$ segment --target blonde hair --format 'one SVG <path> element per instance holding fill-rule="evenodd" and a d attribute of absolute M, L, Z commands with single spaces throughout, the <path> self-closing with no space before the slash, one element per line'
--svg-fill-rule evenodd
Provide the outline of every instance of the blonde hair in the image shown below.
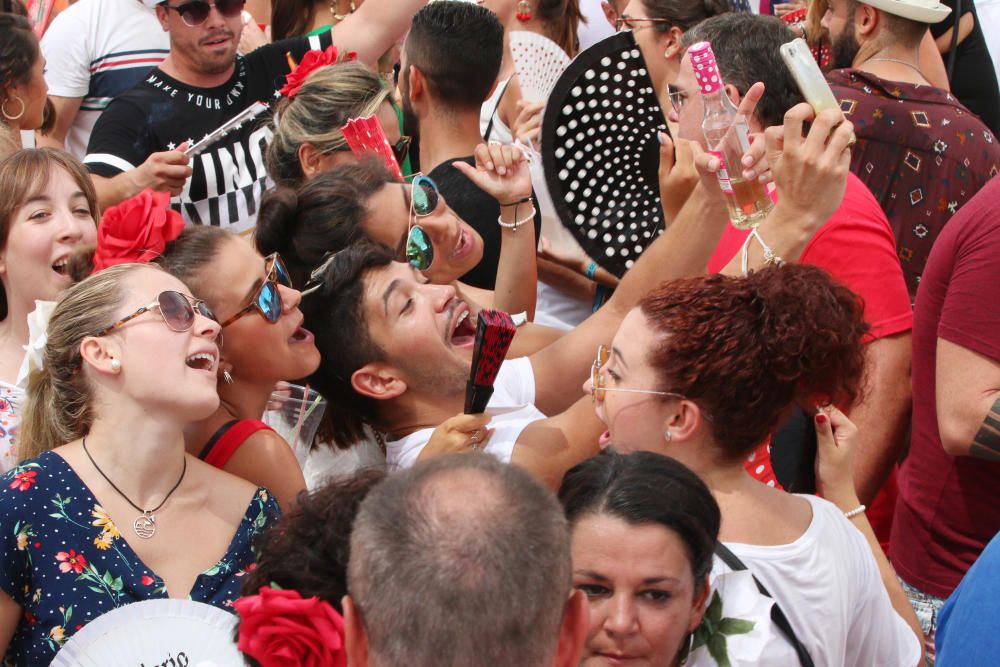
<path fill-rule="evenodd" d="M 267 168 L 272 178 L 279 184 L 293 187 L 299 185 L 304 177 L 298 156 L 299 147 L 306 143 L 312 144 L 321 154 L 350 149 L 340 129 L 349 119 L 374 115 L 389 97 L 389 91 L 377 74 L 361 63 L 354 61 L 343 61 L 314 71 L 292 98 L 283 99 L 278 105 L 275 115 L 277 120 L 274 135 L 266 153 Z"/>
<path fill-rule="evenodd" d="M 119 264 L 100 271 L 68 289 L 56 307 L 48 323 L 43 368 L 32 373 L 29 379 L 28 393 L 18 448 L 18 459 L 26 460 L 86 435 L 94 420 L 92 387 L 82 369 L 83 362 L 80 350 L 83 339 L 109 324 L 115 319 L 123 294 L 123 281 L 138 269 L 162 270 L 147 264 Z"/>

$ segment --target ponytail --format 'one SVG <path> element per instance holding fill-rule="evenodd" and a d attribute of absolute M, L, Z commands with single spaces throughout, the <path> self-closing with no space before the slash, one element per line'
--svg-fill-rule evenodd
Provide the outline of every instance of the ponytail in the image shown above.
<path fill-rule="evenodd" d="M 85 371 L 80 346 L 85 337 L 114 321 L 121 298 L 123 278 L 136 269 L 149 266 L 138 264 L 119 264 L 103 270 L 68 289 L 54 310 L 48 324 L 43 368 L 33 372 L 29 379 L 27 403 L 22 418 L 22 428 L 18 445 L 18 460 L 28 459 L 82 437 L 88 433 L 94 420 L 93 392 Z"/>
<path fill-rule="evenodd" d="M 824 402 L 852 403 L 858 396 L 864 368 L 863 338 L 868 328 L 863 319 L 863 306 L 859 297 L 818 268 L 795 264 L 779 268 L 769 267 L 740 278 L 717 275 L 667 282 L 642 300 L 640 308 L 657 337 L 648 357 L 659 379 L 659 389 L 681 394 L 696 402 L 706 414 L 716 443 L 727 458 L 740 459 L 774 431 L 782 414 L 796 400 L 808 405 Z"/>

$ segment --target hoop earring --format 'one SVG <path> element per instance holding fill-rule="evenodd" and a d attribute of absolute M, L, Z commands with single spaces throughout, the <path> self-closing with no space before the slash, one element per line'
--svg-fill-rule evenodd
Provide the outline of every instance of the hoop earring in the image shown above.
<path fill-rule="evenodd" d="M 672 431 L 669 429 L 665 429 L 663 433 L 664 440 L 665 439 L 668 443 L 672 441 L 672 436 L 673 438 Z"/>
<path fill-rule="evenodd" d="M 526 0 L 519 0 L 517 7 L 516 19 L 523 22 L 531 20 L 533 16 L 532 7 Z"/>
<path fill-rule="evenodd" d="M 0 113 L 8 120 L 12 121 L 20 119 L 24 114 L 26 110 L 26 106 L 24 102 L 20 97 L 15 95 L 4 100 L 2 104 L 0 104 Z M 10 114 L 6 109 L 6 104 L 12 99 L 16 99 L 19 104 L 21 105 L 20 112 L 15 115 Z"/>

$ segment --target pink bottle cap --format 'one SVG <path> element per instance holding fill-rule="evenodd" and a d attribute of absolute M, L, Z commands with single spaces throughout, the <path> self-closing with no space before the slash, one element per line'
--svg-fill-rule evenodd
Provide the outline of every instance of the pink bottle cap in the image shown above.
<path fill-rule="evenodd" d="M 688 50 L 697 82 L 703 93 L 712 93 L 722 89 L 722 80 L 717 67 L 716 58 L 709 42 L 703 41 L 690 46 Z"/>

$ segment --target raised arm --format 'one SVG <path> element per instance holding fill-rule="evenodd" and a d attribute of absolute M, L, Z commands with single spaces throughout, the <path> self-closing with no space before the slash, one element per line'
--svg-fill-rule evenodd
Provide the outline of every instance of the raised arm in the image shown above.
<path fill-rule="evenodd" d="M 334 44 L 343 52 L 357 52 L 359 60 L 374 67 L 380 57 L 388 51 L 394 43 L 401 40 L 409 28 L 413 16 L 428 0 L 368 0 L 355 11 L 331 29 Z"/>
<path fill-rule="evenodd" d="M 487 302 L 491 307 L 514 313 L 526 312 L 530 320 L 534 315 L 537 291 L 536 241 L 531 201 L 532 187 L 528 162 L 521 149 L 511 146 L 479 144 L 475 150 L 476 167 L 460 161 L 453 163 L 454 167 L 499 203 L 501 215 L 497 223 L 501 228 L 501 246 L 494 291 L 491 299 Z"/>

